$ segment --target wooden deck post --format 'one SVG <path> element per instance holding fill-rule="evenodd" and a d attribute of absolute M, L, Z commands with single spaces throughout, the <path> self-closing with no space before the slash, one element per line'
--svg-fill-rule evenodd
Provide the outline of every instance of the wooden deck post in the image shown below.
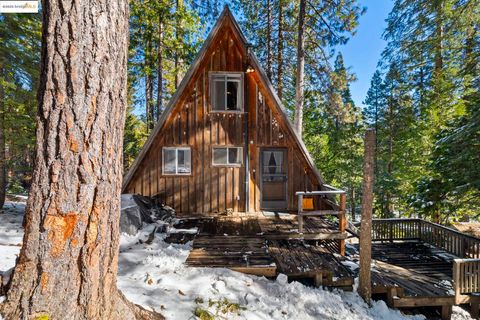
<path fill-rule="evenodd" d="M 341 195 L 340 193 L 340 202 L 339 227 L 339 232 L 343 234 L 346 230 L 346 224 L 347 226 L 346 219 L 346 193 L 342 193 Z M 340 252 L 341 256 L 345 256 L 345 240 L 343 239 L 341 240 L 340 241 Z"/>
<path fill-rule="evenodd" d="M 303 214 L 302 216 L 303 208 L 303 195 L 299 194 L 301 195 L 298 195 L 298 231 L 299 233 L 303 233 Z"/>
<path fill-rule="evenodd" d="M 478 319 L 479 315 L 480 307 L 480 297 L 474 296 L 475 297 L 471 297 L 470 308 L 470 314 L 472 318 L 477 319 Z"/>
<path fill-rule="evenodd" d="M 452 305 L 443 305 L 441 308 L 441 316 L 442 320 L 449 320 L 451 319 L 452 311 Z"/>
<path fill-rule="evenodd" d="M 459 263 L 455 260 L 454 259 L 453 266 L 453 284 L 455 295 L 456 304 L 457 303 L 459 303 L 459 301 L 461 293 L 460 274 L 460 267 Z"/>
<path fill-rule="evenodd" d="M 372 228 L 373 187 L 374 181 L 374 165 L 375 143 L 375 132 L 371 129 L 367 129 L 365 136 L 365 146 L 363 183 L 362 206 L 359 251 L 360 258 L 359 267 L 359 282 L 358 291 L 361 297 L 370 305 L 371 300 L 371 263 L 372 247 L 371 249 L 372 236 L 371 232 Z M 391 233 L 389 237 L 393 237 Z"/>

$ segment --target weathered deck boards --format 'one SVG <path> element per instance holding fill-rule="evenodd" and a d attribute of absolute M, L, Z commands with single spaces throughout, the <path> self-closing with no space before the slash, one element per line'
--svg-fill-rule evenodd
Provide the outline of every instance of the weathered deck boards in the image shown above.
<path fill-rule="evenodd" d="M 195 267 L 223 267 L 249 274 L 271 277 L 276 276 L 276 266 L 267 249 L 266 241 L 260 237 L 240 236 L 199 235 L 193 241 L 193 248 L 189 256 L 186 261 L 187 265 Z"/>
<path fill-rule="evenodd" d="M 393 243 L 373 243 L 372 248 L 372 294 L 387 294 L 387 303 L 392 307 L 420 307 L 435 306 L 442 307 L 442 318 L 449 319 L 451 312 L 451 308 L 455 303 L 454 293 L 451 287 L 453 258 L 444 251 L 440 250 L 419 242 L 395 242 Z"/>
<path fill-rule="evenodd" d="M 326 219 L 318 217 L 304 217 L 304 229 L 303 234 L 298 233 L 298 221 L 296 215 L 280 215 L 282 216 L 264 217 L 257 218 L 262 232 L 267 239 L 277 240 L 282 239 L 299 239 L 312 240 L 335 239 L 347 239 L 347 232 L 338 232 L 338 226 L 330 222 Z"/>
<path fill-rule="evenodd" d="M 185 264 L 194 267 L 223 267 L 245 273 L 269 277 L 276 276 L 279 272 L 287 275 L 293 279 L 312 278 L 317 285 L 340 287 L 345 290 L 352 290 L 353 279 L 347 268 L 345 268 L 333 254 L 339 252 L 338 241 L 334 240 L 322 240 L 318 246 L 308 245 L 300 240 L 287 240 L 289 233 L 283 234 L 284 240 L 271 240 L 261 227 L 273 220 L 284 231 L 288 229 L 290 221 L 297 221 L 287 216 L 287 219 L 248 217 L 217 217 L 205 219 L 198 219 L 198 225 L 195 225 L 195 219 L 190 219 L 179 224 L 177 228 L 198 227 L 199 231 L 193 242 L 193 248 Z M 321 221 L 313 221 L 314 227 L 328 227 L 328 224 Z M 277 270 L 280 265 L 281 269 Z"/>
<path fill-rule="evenodd" d="M 217 217 L 204 221 L 201 226 L 199 233 L 203 235 L 205 234 L 216 235 L 233 235 L 252 236 L 261 235 L 262 230 L 259 225 L 257 217 Z"/>
<path fill-rule="evenodd" d="M 328 249 L 320 246 L 312 246 L 298 240 L 270 240 L 268 243 L 269 252 L 273 257 L 277 265 L 277 271 L 287 275 L 290 279 L 301 278 L 313 278 L 315 285 L 318 286 L 322 285 L 329 286 L 341 287 L 346 290 L 352 290 L 353 280 L 352 275 Z"/>

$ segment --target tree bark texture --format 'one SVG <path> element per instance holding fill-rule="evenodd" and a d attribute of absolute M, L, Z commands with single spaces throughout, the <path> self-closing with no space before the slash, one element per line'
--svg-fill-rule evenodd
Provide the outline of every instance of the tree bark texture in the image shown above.
<path fill-rule="evenodd" d="M 278 40 L 277 63 L 277 94 L 280 100 L 282 100 L 283 94 L 283 52 L 284 48 L 283 25 L 283 1 L 279 0 L 278 3 L 279 8 L 278 9 Z"/>
<path fill-rule="evenodd" d="M 154 126 L 154 111 L 153 92 L 154 80 L 152 72 L 153 68 L 152 67 L 152 57 L 153 59 L 152 50 L 152 44 L 150 40 L 147 40 L 145 62 L 146 65 L 149 65 L 149 70 L 145 77 L 145 91 L 146 113 L 146 117 L 147 127 L 150 132 Z"/>
<path fill-rule="evenodd" d="M 305 22 L 306 0 L 301 0 L 300 3 L 298 23 L 297 53 L 297 60 L 296 83 L 296 102 L 295 106 L 294 127 L 297 133 L 301 136 L 302 135 L 303 121 L 304 93 L 304 82 L 305 48 L 304 50 L 305 42 Z"/>
<path fill-rule="evenodd" d="M 360 258 L 359 267 L 359 281 L 358 292 L 365 301 L 370 304 L 371 300 L 371 245 L 372 239 L 371 235 L 372 221 L 373 196 L 374 174 L 375 135 L 375 133 L 373 129 L 367 129 L 365 136 L 365 147 L 363 175 L 363 183 L 362 206 L 360 233 L 360 248 L 359 252 Z"/>
<path fill-rule="evenodd" d="M 158 78 L 157 85 L 157 102 L 156 119 L 155 123 L 159 119 L 162 112 L 163 106 L 163 49 L 163 22 L 159 17 L 159 40 L 157 50 L 157 56 L 158 60 L 157 73 Z"/>
<path fill-rule="evenodd" d="M 442 71 L 443 67 L 443 48 L 444 28 L 443 23 L 444 25 L 443 6 L 442 1 L 436 0 L 435 3 L 435 12 L 436 10 L 435 22 L 435 68 L 434 72 L 438 75 L 440 75 Z"/>
<path fill-rule="evenodd" d="M 51 319 L 160 319 L 163 318 L 127 301 L 116 286 L 119 245 L 120 196 L 122 175 L 122 146 L 127 97 L 128 1 L 93 0 L 88 2 L 79 0 L 51 1 L 44 0 L 42 4 L 43 17 L 42 64 L 37 121 L 35 168 L 24 221 L 25 233 L 23 244 L 9 287 L 6 300 L 0 310 L 6 319 L 35 319 L 43 315 Z"/>
<path fill-rule="evenodd" d="M 184 12 L 184 0 L 176 0 L 176 28 L 175 28 L 177 44 L 176 45 L 174 60 L 175 74 L 175 88 L 178 88 L 180 84 L 182 79 L 181 70 L 183 62 L 181 55 L 183 52 L 183 34 L 182 21 L 181 17 Z"/>
<path fill-rule="evenodd" d="M 7 166 L 6 157 L 6 153 L 5 130 L 5 91 L 2 84 L 0 82 L 0 209 L 2 209 L 4 205 L 5 201 L 6 193 L 7 175 L 6 164 Z M 3 75 L 3 69 L 0 65 L 0 75 Z"/>
<path fill-rule="evenodd" d="M 272 73 L 273 75 L 272 68 L 273 62 L 272 56 L 273 58 L 272 50 L 273 52 L 272 44 L 273 20 L 272 9 L 272 5 L 271 0 L 267 0 L 266 7 L 267 5 L 267 66 L 266 73 L 269 80 L 272 80 Z"/>

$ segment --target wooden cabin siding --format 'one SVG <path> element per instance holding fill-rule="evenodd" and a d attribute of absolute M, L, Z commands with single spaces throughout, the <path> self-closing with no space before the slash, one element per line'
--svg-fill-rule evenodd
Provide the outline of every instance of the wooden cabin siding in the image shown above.
<path fill-rule="evenodd" d="M 295 210 L 297 206 L 295 192 L 302 190 L 318 190 L 320 186 L 317 178 L 310 168 L 297 143 L 289 133 L 288 127 L 272 106 L 273 102 L 261 80 L 256 73 L 244 73 L 248 64 L 246 51 L 237 33 L 233 31 L 231 23 L 225 23 L 200 63 L 201 67 L 195 73 L 138 167 L 124 191 L 128 193 L 138 193 L 146 196 L 157 197 L 162 202 L 182 213 L 208 213 L 223 212 L 230 209 L 236 212 L 261 211 L 260 179 L 261 181 L 260 158 L 261 147 L 286 147 L 288 162 L 287 197 L 288 209 Z M 210 73 L 219 71 L 243 73 L 244 95 L 242 112 L 212 112 L 210 94 Z M 189 146 L 191 150 L 191 175 L 164 175 L 162 171 L 162 147 Z M 243 162 L 241 166 L 223 167 L 212 166 L 212 150 L 213 146 L 242 146 Z M 246 171 L 246 147 L 247 137 L 249 158 L 249 204 L 246 208 Z"/>

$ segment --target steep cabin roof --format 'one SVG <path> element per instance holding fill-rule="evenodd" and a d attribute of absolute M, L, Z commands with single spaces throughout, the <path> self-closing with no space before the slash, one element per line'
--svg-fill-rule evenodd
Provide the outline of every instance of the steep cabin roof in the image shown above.
<path fill-rule="evenodd" d="M 194 91 L 195 82 L 202 64 L 206 63 L 209 56 L 215 49 L 215 46 L 226 32 L 230 32 L 235 40 L 235 44 L 246 57 L 249 65 L 256 71 L 252 73 L 267 101 L 267 105 L 271 108 L 272 114 L 278 121 L 287 134 L 291 137 L 298 148 L 298 152 L 302 155 L 308 167 L 313 174 L 319 186 L 324 186 L 324 181 L 320 173 L 315 166 L 313 160 L 308 151 L 301 138 L 294 129 L 274 88 L 260 64 L 254 53 L 250 50 L 250 46 L 233 15 L 227 6 L 226 6 L 184 77 L 183 78 L 180 85 L 172 97 L 142 149 L 124 178 L 122 188 L 122 192 L 126 189 L 141 165 L 152 145 L 163 129 L 173 121 L 175 108 L 183 106 L 181 102 L 187 99 L 185 92 Z"/>

